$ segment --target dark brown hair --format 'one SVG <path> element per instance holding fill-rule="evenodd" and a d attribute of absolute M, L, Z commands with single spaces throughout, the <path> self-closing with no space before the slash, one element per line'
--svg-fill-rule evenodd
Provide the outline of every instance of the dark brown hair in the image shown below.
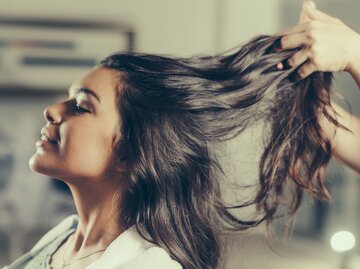
<path fill-rule="evenodd" d="M 279 41 L 279 36 L 259 35 L 244 43 L 234 52 L 215 55 L 183 58 L 132 52 L 117 52 L 103 59 L 98 65 L 119 71 L 118 107 L 121 120 L 120 139 L 115 152 L 117 160 L 124 163 L 129 186 L 124 199 L 125 204 L 121 210 L 121 222 L 125 225 L 135 224 L 140 234 L 146 239 L 166 249 L 172 257 L 181 263 L 184 269 L 216 269 L 220 263 L 222 255 L 222 231 L 237 231 L 256 226 L 262 222 L 271 223 L 287 190 L 293 191 L 288 206 L 289 215 L 295 214 L 301 202 L 304 189 L 316 197 L 327 200 L 330 196 L 324 184 L 323 170 L 331 158 L 331 145 L 321 132 L 318 117 L 322 114 L 339 127 L 336 119 L 329 114 L 332 77 L 331 73 L 317 72 L 302 80 L 296 81 L 292 78 L 295 68 L 277 70 L 275 66 L 295 53 L 298 49 L 277 52 L 273 49 Z M 259 164 L 259 183 L 256 197 L 250 201 L 237 205 L 227 206 L 224 202 L 219 181 L 225 174 L 211 145 L 231 139 L 259 121 L 267 122 L 271 132 L 265 137 L 266 145 Z M 242 208 L 251 205 L 257 205 L 258 215 L 257 219 L 243 220 L 230 213 L 230 209 Z"/>

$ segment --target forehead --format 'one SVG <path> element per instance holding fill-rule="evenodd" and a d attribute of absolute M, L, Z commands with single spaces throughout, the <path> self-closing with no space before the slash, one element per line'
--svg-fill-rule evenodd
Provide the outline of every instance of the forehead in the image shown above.
<path fill-rule="evenodd" d="M 95 67 L 89 71 L 85 74 L 79 79 L 74 82 L 71 86 L 69 90 L 69 94 L 72 94 L 76 90 L 80 88 L 88 88 L 95 92 L 101 99 L 112 99 L 115 95 L 115 90 L 117 87 L 119 76 L 118 72 L 108 68 L 102 67 Z"/>

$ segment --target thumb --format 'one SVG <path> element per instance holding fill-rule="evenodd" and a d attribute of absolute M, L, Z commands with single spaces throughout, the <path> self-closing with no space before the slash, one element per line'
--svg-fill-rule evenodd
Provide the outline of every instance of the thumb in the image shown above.
<path fill-rule="evenodd" d="M 310 0 L 306 0 L 304 1 L 308 3 L 307 4 L 310 8 L 315 9 L 316 9 L 316 5 L 314 1 Z"/>
<path fill-rule="evenodd" d="M 310 0 L 304 0 L 302 6 L 302 8 L 299 19 L 299 24 L 307 22 L 311 20 L 312 19 L 309 15 L 309 9 L 313 9 L 317 7 L 316 6 L 314 2 Z"/>

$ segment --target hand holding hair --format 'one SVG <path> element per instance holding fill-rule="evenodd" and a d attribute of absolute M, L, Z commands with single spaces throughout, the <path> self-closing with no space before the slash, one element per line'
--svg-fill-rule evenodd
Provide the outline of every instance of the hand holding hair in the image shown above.
<path fill-rule="evenodd" d="M 299 21 L 299 25 L 281 32 L 280 35 L 284 35 L 280 41 L 281 49 L 287 49 L 301 47 L 303 48 L 283 62 L 290 67 L 302 66 L 298 69 L 301 76 L 305 77 L 316 71 L 348 71 L 353 77 L 360 88 L 360 35 L 348 27 L 339 19 L 330 16 L 316 9 L 315 3 L 310 0 L 304 0 L 303 6 Z M 355 171 L 360 173 L 360 163 L 356 157 L 359 156 L 358 148 L 360 133 L 360 119 L 342 108 L 333 101 L 331 105 L 338 116 L 338 122 L 343 125 L 351 129 L 351 132 L 335 127 L 331 121 L 328 121 L 327 117 L 321 117 L 319 121 L 322 130 L 327 139 L 331 140 L 332 152 L 335 158 Z M 280 69 L 285 67 L 280 63 L 276 66 Z"/>
<path fill-rule="evenodd" d="M 328 15 L 318 10 L 314 2 L 310 0 L 304 0 L 303 6 L 298 25 L 287 29 L 277 35 L 283 35 L 280 42 L 278 50 L 283 50 L 297 48 L 302 48 L 297 52 L 284 63 L 290 67 L 295 67 L 299 66 L 297 73 L 300 79 L 304 78 L 317 71 L 328 71 L 332 72 L 343 71 L 351 71 L 354 67 L 360 63 L 360 35 L 346 25 L 339 19 Z M 280 69 L 284 68 L 283 64 L 279 62 L 278 67 Z"/>

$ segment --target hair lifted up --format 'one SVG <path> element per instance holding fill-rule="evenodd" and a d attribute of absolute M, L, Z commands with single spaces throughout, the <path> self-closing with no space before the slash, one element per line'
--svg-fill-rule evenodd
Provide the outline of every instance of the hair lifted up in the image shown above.
<path fill-rule="evenodd" d="M 297 83 L 290 78 L 294 69 L 277 70 L 276 65 L 293 55 L 298 49 L 275 52 L 273 48 L 279 40 L 280 36 L 259 35 L 244 44 L 235 53 L 203 57 L 179 58 L 131 52 L 118 52 L 103 59 L 99 65 L 119 71 L 118 86 L 118 108 L 121 120 L 121 137 L 115 152 L 117 160 L 125 164 L 129 188 L 124 197 L 121 221 L 125 227 L 135 223 L 140 234 L 146 239 L 168 250 L 172 257 L 181 263 L 184 269 L 216 269 L 220 264 L 222 254 L 221 233 L 225 230 L 237 231 L 253 227 L 262 222 L 271 223 L 287 188 L 293 190 L 289 207 L 289 215 L 295 214 L 301 202 L 304 189 L 316 197 L 327 200 L 330 196 L 324 184 L 323 170 L 331 158 L 331 144 L 320 132 L 319 117 L 323 114 L 337 126 L 337 121 L 329 114 L 332 79 L 332 73 L 317 72 Z M 225 206 L 219 184 L 224 172 L 216 156 L 209 146 L 214 143 L 231 139 L 261 120 L 269 124 L 270 132 L 266 138 L 267 143 L 260 161 L 258 191 L 253 200 L 241 205 Z M 259 217 L 253 220 L 242 220 L 230 213 L 229 209 L 241 208 L 248 205 L 257 205 Z"/>

